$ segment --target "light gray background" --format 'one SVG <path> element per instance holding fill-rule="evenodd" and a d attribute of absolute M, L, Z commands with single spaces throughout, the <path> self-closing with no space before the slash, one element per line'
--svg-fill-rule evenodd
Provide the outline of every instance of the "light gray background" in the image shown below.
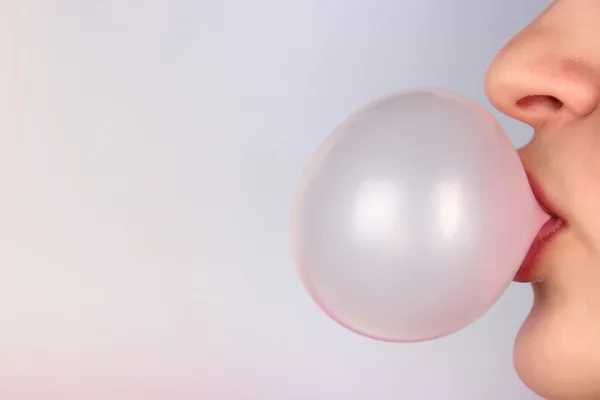
<path fill-rule="evenodd" d="M 300 285 L 289 255 L 289 207 L 295 184 L 312 151 L 341 120 L 368 101 L 392 91 L 421 86 L 437 86 L 455 90 L 489 106 L 483 93 L 483 75 L 496 52 L 550 2 L 545 0 L 285 0 L 149 0 L 145 1 L 5 0 L 0 4 L 0 188 L 0 399 L 225 399 L 240 400 L 535 399 L 519 381 L 512 367 L 512 342 L 531 304 L 528 286 L 513 286 L 492 311 L 474 325 L 450 338 L 419 345 L 392 345 L 364 339 L 341 328 L 318 310 Z M 499 117 L 516 145 L 524 144 L 532 133 L 522 125 Z"/>

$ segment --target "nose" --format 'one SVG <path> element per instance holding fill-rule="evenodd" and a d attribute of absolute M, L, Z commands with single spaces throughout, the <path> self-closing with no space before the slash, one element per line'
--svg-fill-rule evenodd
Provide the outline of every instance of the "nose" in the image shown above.
<path fill-rule="evenodd" d="M 486 93 L 492 105 L 508 116 L 521 121 L 537 129 L 561 115 L 568 120 L 583 119 L 597 109 L 600 101 L 600 86 L 596 71 L 583 60 L 573 57 L 566 51 L 557 51 L 556 38 L 551 35 L 525 31 L 510 42 L 495 58 L 487 73 L 485 84 Z"/>

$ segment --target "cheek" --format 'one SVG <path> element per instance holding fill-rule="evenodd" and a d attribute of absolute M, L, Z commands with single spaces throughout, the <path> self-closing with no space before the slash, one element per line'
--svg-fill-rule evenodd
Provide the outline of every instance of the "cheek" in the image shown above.
<path fill-rule="evenodd" d="M 600 399 L 600 334 L 600 297 L 600 293 L 588 293 L 582 296 L 575 293 L 556 299 L 553 293 L 548 293 L 545 288 L 536 290 L 536 304 L 527 320 L 519 332 L 515 345 L 514 360 L 517 372 L 526 385 L 543 397 L 550 399 Z M 597 299 L 590 302 L 590 298 Z"/>
<path fill-rule="evenodd" d="M 540 168 L 544 173 L 543 179 L 552 185 L 552 192 L 556 197 L 555 201 L 572 227 L 578 234 L 583 242 L 596 253 L 600 255 L 600 133 L 592 132 L 580 133 L 576 132 L 554 140 L 546 146 L 543 153 L 540 157 L 540 163 L 545 168 Z"/>
<path fill-rule="evenodd" d="M 593 148 L 595 152 L 591 153 L 588 148 L 587 152 L 581 151 L 581 159 L 571 169 L 570 178 L 568 182 L 567 191 L 568 195 L 566 198 L 570 200 L 570 208 L 574 216 L 572 225 L 581 233 L 582 242 L 586 243 L 589 250 L 597 255 L 600 254 L 600 148 L 597 149 Z"/>

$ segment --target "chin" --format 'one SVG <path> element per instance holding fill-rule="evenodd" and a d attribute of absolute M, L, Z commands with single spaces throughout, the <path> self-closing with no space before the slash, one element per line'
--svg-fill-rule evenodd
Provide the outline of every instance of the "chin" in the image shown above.
<path fill-rule="evenodd" d="M 590 315 L 599 309 L 592 307 L 588 308 L 585 294 L 570 293 L 566 291 L 556 290 L 543 283 L 534 283 L 533 287 L 535 296 L 534 305 L 531 312 L 518 334 L 514 348 L 514 362 L 516 370 L 522 381 L 532 390 L 547 400 L 600 400 L 600 331 L 596 323 L 600 316 Z"/>

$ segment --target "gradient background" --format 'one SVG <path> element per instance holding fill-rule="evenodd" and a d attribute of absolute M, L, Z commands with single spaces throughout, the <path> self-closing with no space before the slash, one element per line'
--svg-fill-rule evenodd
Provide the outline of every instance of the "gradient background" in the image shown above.
<path fill-rule="evenodd" d="M 377 96 L 417 86 L 439 86 L 458 91 L 489 106 L 482 91 L 485 72 L 496 51 L 550 2 L 546 0 L 195 0 L 103 0 L 1 0 L 0 5 L 0 269 L 0 399 L 107 400 L 240 400 L 535 399 L 519 381 L 512 367 L 512 341 L 532 302 L 529 287 L 515 285 L 483 319 L 456 335 L 430 343 L 411 345 L 384 344 L 359 337 L 335 324 L 316 308 L 301 286 L 291 262 L 288 239 L 290 199 L 300 173 L 315 147 L 348 114 Z M 495 113 L 518 146 L 530 139 L 530 130 Z"/>

